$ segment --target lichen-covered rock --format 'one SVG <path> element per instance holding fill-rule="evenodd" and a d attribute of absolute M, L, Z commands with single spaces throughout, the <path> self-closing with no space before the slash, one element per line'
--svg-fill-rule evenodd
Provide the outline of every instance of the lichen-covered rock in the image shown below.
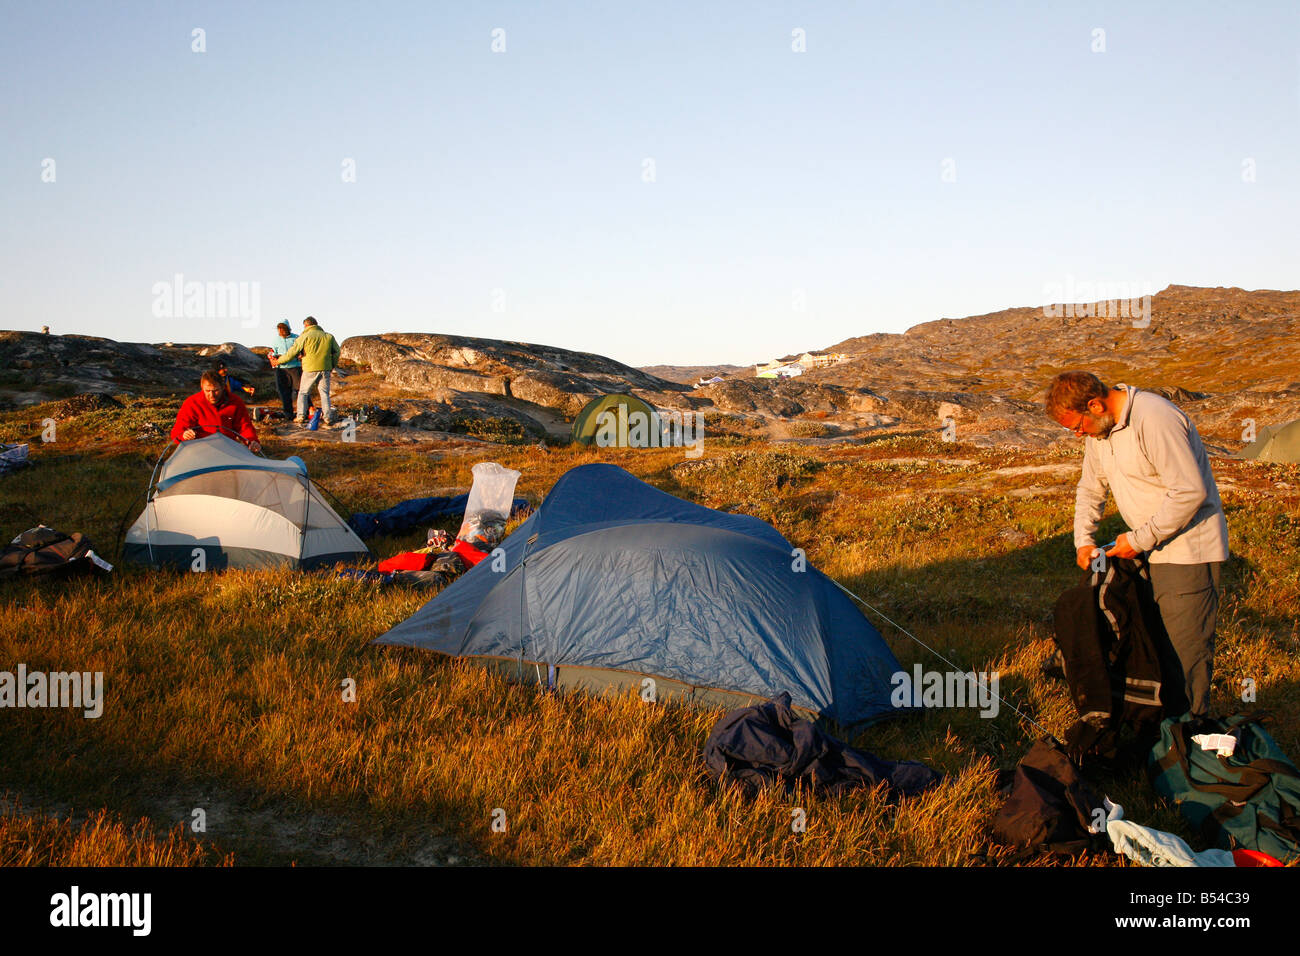
<path fill-rule="evenodd" d="M 245 346 L 229 343 L 220 346 L 129 343 L 85 335 L 62 335 L 0 330 L 0 400 L 31 404 L 76 394 L 97 393 L 167 394 L 198 390 L 200 376 L 219 355 L 231 368 L 246 373 L 264 372 L 261 389 L 268 388 L 272 374 L 266 360 Z"/>
<path fill-rule="evenodd" d="M 507 423 L 517 423 L 531 436 L 565 434 L 564 419 L 572 419 L 591 398 L 611 392 L 635 391 L 641 394 L 675 394 L 689 392 L 688 386 L 658 378 L 605 357 L 547 346 L 459 336 L 411 333 L 350 337 L 342 343 L 341 359 L 367 368 L 382 378 L 385 385 L 412 394 L 404 396 L 411 410 L 407 422 L 422 429 L 451 430 L 458 421 L 463 431 L 469 419 L 482 420 L 482 434 L 514 434 L 517 430 Z M 494 431 L 493 420 L 502 423 Z"/>
<path fill-rule="evenodd" d="M 214 362 L 218 359 L 224 360 L 229 368 L 250 371 L 262 370 L 268 367 L 268 363 L 264 355 L 256 352 L 238 343 L 224 343 L 219 345 L 203 347 L 196 352 L 198 356 Z"/>

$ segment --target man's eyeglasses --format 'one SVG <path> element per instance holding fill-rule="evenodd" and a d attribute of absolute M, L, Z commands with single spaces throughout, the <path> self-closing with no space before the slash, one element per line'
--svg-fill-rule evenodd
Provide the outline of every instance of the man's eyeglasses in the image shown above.
<path fill-rule="evenodd" d="M 1086 433 L 1083 429 L 1084 422 L 1090 416 L 1085 412 L 1073 413 L 1075 412 L 1068 412 L 1062 418 L 1061 423 L 1063 427 L 1077 435 L 1085 435 Z M 1068 423 L 1068 415 L 1076 416 L 1073 424 Z"/>

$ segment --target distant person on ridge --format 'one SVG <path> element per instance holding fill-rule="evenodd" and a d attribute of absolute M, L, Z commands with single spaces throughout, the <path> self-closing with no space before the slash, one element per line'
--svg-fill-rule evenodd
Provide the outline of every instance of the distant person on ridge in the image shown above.
<path fill-rule="evenodd" d="M 339 346 L 334 336 L 321 329 L 314 317 L 309 316 L 303 320 L 304 330 L 283 355 L 270 357 L 273 367 L 277 368 L 301 355 L 302 371 L 298 397 L 296 424 L 306 423 L 308 401 L 313 387 L 318 387 L 323 420 L 327 425 L 332 424 L 333 418 L 330 400 L 331 371 L 338 366 Z"/>
<path fill-rule="evenodd" d="M 261 448 L 257 434 L 242 400 L 230 392 L 221 376 L 215 371 L 208 370 L 201 376 L 201 391 L 190 396 L 183 402 L 171 433 L 172 440 L 178 443 L 218 433 L 243 441 L 255 454 Z"/>
<path fill-rule="evenodd" d="M 1082 471 L 1076 492 L 1074 535 L 1077 565 L 1086 570 L 1099 550 L 1093 538 L 1104 512 L 1108 488 L 1114 494 L 1119 513 L 1130 529 L 1118 536 L 1107 557 L 1146 558 L 1155 602 L 1184 676 L 1186 694 L 1192 715 L 1208 715 L 1221 565 L 1229 556 L 1225 515 L 1207 455 L 1195 427 L 1187 415 L 1163 397 L 1122 384 L 1109 388 L 1091 372 L 1073 371 L 1059 374 L 1048 388 L 1045 411 L 1061 425 L 1086 439 Z"/>
<path fill-rule="evenodd" d="M 283 413 L 286 420 L 294 418 L 298 393 L 300 389 L 302 373 L 302 363 L 300 357 L 287 362 L 281 361 L 284 355 L 294 343 L 298 337 L 292 333 L 288 322 L 280 322 L 277 326 L 278 337 L 272 347 L 271 363 L 275 370 L 277 388 L 282 404 Z"/>

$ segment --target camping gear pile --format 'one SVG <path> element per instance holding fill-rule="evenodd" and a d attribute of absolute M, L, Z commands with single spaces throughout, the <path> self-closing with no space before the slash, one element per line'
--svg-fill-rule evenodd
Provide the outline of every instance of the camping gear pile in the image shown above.
<path fill-rule="evenodd" d="M 403 501 L 381 512 L 371 513 L 354 513 L 348 520 L 348 524 L 360 539 L 365 540 L 377 535 L 389 535 L 400 534 L 422 525 L 445 519 L 465 515 L 469 501 L 469 493 L 455 496 L 427 497 Z M 510 504 L 511 515 L 528 508 L 527 499 L 515 497 Z"/>
<path fill-rule="evenodd" d="M 159 463 L 147 490 L 147 505 L 126 534 L 123 558 L 136 563 L 190 570 L 201 560 L 203 569 L 283 567 L 305 569 L 370 558 L 370 552 L 327 502 L 309 479 L 305 463 L 296 456 L 280 461 L 256 455 L 241 443 L 218 433 L 178 444 L 169 458 Z"/>
<path fill-rule="evenodd" d="M 1262 727 L 1263 716 L 1235 716 L 1226 720 L 1162 715 L 1186 711 L 1187 701 L 1175 681 L 1163 682 L 1156 648 L 1165 633 L 1143 583 L 1149 579 L 1143 562 L 1116 559 L 1061 595 L 1056 606 L 1056 642 L 1079 719 L 1066 733 L 1066 749 L 1053 740 L 1039 741 L 1019 763 L 991 829 L 994 842 L 1018 848 L 1019 854 L 1042 851 L 1068 855 L 1085 850 L 1113 849 L 1146 866 L 1209 866 L 1273 865 L 1300 860 L 1300 771 Z M 1214 849 L 1196 853 L 1181 838 L 1123 819 L 1123 809 L 1095 791 L 1082 777 L 1078 763 L 1093 756 L 1123 766 L 1125 756 L 1143 755 L 1152 785 Z M 1132 736 L 1125 748 L 1119 745 L 1125 734 Z"/>
<path fill-rule="evenodd" d="M 1213 848 L 1198 853 L 1177 836 L 1124 819 L 1123 808 L 1098 793 L 1056 741 L 1040 740 L 1023 759 L 1005 790 L 1007 797 L 990 826 L 993 842 L 1016 848 L 1011 863 L 1041 851 L 1068 856 L 1084 851 L 1112 850 L 1146 866 L 1279 866 L 1300 860 L 1300 772 L 1258 724 L 1258 718 L 1234 717 L 1227 721 L 1182 717 L 1164 720 L 1160 741 L 1151 751 L 1147 770 L 1157 793 L 1177 807 L 1182 816 Z"/>
<path fill-rule="evenodd" d="M 526 507 L 527 501 L 512 497 L 521 472 L 488 461 L 472 468 L 473 480 L 470 493 L 454 498 L 431 498 L 409 501 L 379 514 L 353 516 L 353 526 L 366 530 L 378 528 L 404 530 L 418 521 L 448 516 L 457 502 L 463 503 L 464 515 L 455 542 L 448 547 L 446 532 L 430 528 L 427 547 L 418 550 L 400 553 L 378 563 L 378 579 L 383 583 L 397 582 L 427 585 L 445 585 L 487 557 L 503 539 L 508 518 L 515 508 Z"/>
<path fill-rule="evenodd" d="M 440 546 L 433 545 L 417 551 L 401 553 L 380 562 L 376 572 L 358 573 L 351 568 L 344 571 L 348 576 L 377 581 L 384 584 L 396 583 L 426 586 L 444 586 L 459 577 L 469 566 L 461 555 Z"/>

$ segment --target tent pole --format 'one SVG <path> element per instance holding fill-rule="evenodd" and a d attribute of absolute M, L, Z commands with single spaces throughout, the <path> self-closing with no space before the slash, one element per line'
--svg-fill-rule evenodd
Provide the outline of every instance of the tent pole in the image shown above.
<path fill-rule="evenodd" d="M 298 566 L 296 570 L 301 570 L 303 562 L 303 555 L 305 548 L 305 541 L 306 531 L 309 524 L 311 489 L 312 487 L 310 479 L 305 473 L 303 476 L 304 485 L 305 501 L 303 523 L 300 529 L 300 536 Z"/>
<path fill-rule="evenodd" d="M 149 512 L 153 504 L 156 487 L 156 476 L 164 458 L 171 449 L 179 444 L 171 440 L 160 454 L 151 473 L 150 482 L 146 492 L 145 520 L 146 526 L 146 544 L 149 556 L 150 565 L 155 564 L 152 552 L 151 529 L 149 518 Z"/>

